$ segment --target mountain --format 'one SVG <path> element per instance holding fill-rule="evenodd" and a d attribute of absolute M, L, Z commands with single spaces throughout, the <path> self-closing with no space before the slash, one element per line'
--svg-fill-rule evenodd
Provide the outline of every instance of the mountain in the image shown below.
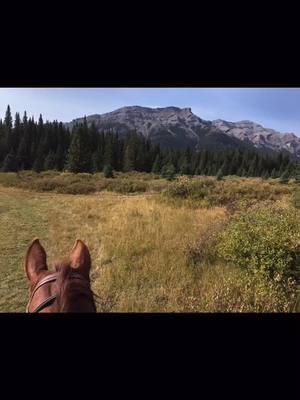
<path fill-rule="evenodd" d="M 193 114 L 190 108 L 167 107 L 163 108 L 151 108 L 135 106 L 121 108 L 112 112 L 99 115 L 91 115 L 87 117 L 88 126 L 94 123 L 98 130 L 112 130 L 119 133 L 120 136 L 124 136 L 131 131 L 135 130 L 150 140 L 155 144 L 159 144 L 163 147 L 180 148 L 189 146 L 196 149 L 202 148 L 213 149 L 219 149 L 231 147 L 235 148 L 240 146 L 244 147 L 245 143 L 234 137 L 229 136 L 214 127 L 210 121 L 206 121 Z M 70 129 L 77 123 L 83 122 L 83 118 L 78 118 L 67 124 Z"/>
<path fill-rule="evenodd" d="M 154 143 L 158 143 L 163 147 L 168 147 L 177 148 L 189 146 L 195 149 L 199 149 L 203 148 L 212 149 L 232 148 L 241 147 L 259 148 L 273 151 L 286 150 L 294 156 L 300 157 L 300 138 L 291 133 L 289 134 L 282 134 L 274 130 L 265 128 L 251 121 L 229 122 L 220 119 L 213 121 L 206 121 L 195 115 L 190 108 L 167 107 L 163 108 L 152 108 L 136 106 L 128 106 L 108 113 L 91 115 L 87 117 L 88 126 L 94 123 L 98 130 L 111 130 L 119 133 L 120 136 L 124 136 L 134 129 Z M 83 118 L 78 118 L 66 124 L 70 129 L 77 123 L 83 122 Z"/>
<path fill-rule="evenodd" d="M 211 122 L 213 126 L 229 136 L 234 137 L 242 141 L 251 142 L 255 147 L 259 148 L 268 149 L 276 151 L 285 150 L 295 157 L 300 158 L 300 138 L 292 133 L 281 133 L 273 129 L 266 128 L 256 123 L 249 121 L 230 122 L 219 119 Z"/>

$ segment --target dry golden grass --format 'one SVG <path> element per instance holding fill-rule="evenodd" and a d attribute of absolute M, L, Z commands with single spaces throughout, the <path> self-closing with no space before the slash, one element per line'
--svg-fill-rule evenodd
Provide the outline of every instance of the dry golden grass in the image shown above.
<path fill-rule="evenodd" d="M 94 291 L 101 296 L 99 311 L 177 311 L 181 309 L 180 303 L 185 292 L 189 290 L 193 277 L 193 272 L 186 263 L 185 249 L 188 242 L 205 230 L 209 223 L 213 220 L 224 217 L 225 212 L 223 208 L 190 210 L 184 208 L 175 210 L 171 206 L 158 204 L 151 195 L 140 195 L 124 196 L 110 193 L 82 196 L 32 193 L 10 188 L 1 188 L 0 206 L 1 214 L 0 246 L 1 300 L 0 307 L 1 311 L 24 311 L 27 299 L 27 284 L 22 264 L 27 246 L 34 236 L 38 236 L 47 251 L 49 264 L 59 257 L 68 255 L 77 236 L 86 242 L 90 249 L 93 262 L 92 279 Z"/>
<path fill-rule="evenodd" d="M 55 251 L 54 255 L 65 254 L 70 248 L 70 243 L 77 237 L 82 238 L 88 245 L 91 251 L 94 265 L 92 276 L 94 291 L 101 296 L 99 311 L 180 311 L 180 302 L 194 279 L 192 269 L 187 265 L 185 250 L 189 242 L 202 233 L 213 220 L 224 217 L 226 211 L 220 207 L 213 210 L 188 210 L 184 208 L 175 211 L 172 207 L 159 204 L 150 196 L 123 196 L 108 194 L 102 195 L 66 198 L 54 209 L 50 209 L 49 216 L 51 223 L 50 236 L 52 241 L 51 246 Z"/>
<path fill-rule="evenodd" d="M 1 276 L 0 297 L 0 312 L 24 312 L 28 298 L 26 277 L 23 268 L 23 261 L 26 249 L 33 237 L 38 236 L 46 249 L 50 266 L 58 258 L 69 254 L 76 238 L 81 238 L 88 246 L 91 252 L 93 264 L 91 276 L 93 289 L 100 297 L 98 304 L 98 311 L 111 312 L 196 312 L 290 311 L 290 303 L 276 289 L 261 282 L 255 284 L 248 281 L 241 271 L 221 263 L 212 265 L 204 262 L 194 266 L 186 253 L 191 244 L 204 237 L 211 223 L 228 219 L 230 215 L 225 207 L 196 208 L 183 204 L 175 206 L 167 202 L 157 201 L 160 195 L 151 193 L 128 195 L 106 192 L 84 195 L 57 194 L 52 192 L 38 193 L 12 188 L 0 187 L 0 272 Z M 247 184 L 243 181 L 242 186 Z"/>

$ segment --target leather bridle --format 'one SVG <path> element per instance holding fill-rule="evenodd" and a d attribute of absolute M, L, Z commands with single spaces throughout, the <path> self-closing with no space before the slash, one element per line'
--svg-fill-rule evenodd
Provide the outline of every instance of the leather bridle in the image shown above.
<path fill-rule="evenodd" d="M 37 313 L 48 307 L 54 303 L 57 297 L 57 293 L 49 297 L 38 306 L 32 311 L 29 311 L 30 305 L 36 292 L 37 292 L 39 288 L 46 284 L 57 281 L 58 272 L 55 272 L 51 274 L 40 280 L 40 281 L 36 286 L 32 292 L 27 306 L 26 308 L 26 312 L 29 313 Z M 75 272 L 73 272 L 68 276 L 72 279 L 79 279 L 83 281 L 87 284 L 88 283 L 86 279 L 80 274 Z"/>

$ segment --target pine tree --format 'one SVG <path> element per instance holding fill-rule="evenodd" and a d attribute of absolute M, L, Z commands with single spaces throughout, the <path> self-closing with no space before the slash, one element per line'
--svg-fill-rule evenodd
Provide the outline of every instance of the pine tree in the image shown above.
<path fill-rule="evenodd" d="M 208 159 L 208 154 L 207 150 L 203 150 L 205 151 L 202 151 L 200 157 L 199 166 L 200 174 L 205 174 L 206 166 Z"/>
<path fill-rule="evenodd" d="M 46 158 L 45 157 L 44 165 L 44 169 L 45 171 L 54 169 L 55 167 L 55 154 L 50 150 Z"/>
<path fill-rule="evenodd" d="M 103 169 L 103 171 L 105 178 L 112 178 L 114 177 L 113 173 L 113 169 L 112 169 L 111 165 L 105 165 Z"/>
<path fill-rule="evenodd" d="M 162 155 L 158 154 L 157 155 L 154 162 L 152 169 L 152 173 L 157 174 L 159 174 L 161 171 L 162 166 L 161 161 L 161 156 Z"/>
<path fill-rule="evenodd" d="M 124 172 L 129 172 L 135 170 L 135 158 L 133 145 L 132 143 L 128 143 L 128 144 L 126 147 L 124 155 L 124 166 L 123 168 Z"/>
<path fill-rule="evenodd" d="M 10 108 L 10 107 L 8 104 L 4 120 L 3 128 L 4 126 L 6 140 L 7 150 L 10 152 L 11 149 L 13 149 L 14 140 L 12 130 L 13 123 Z"/>
<path fill-rule="evenodd" d="M 174 179 L 176 173 L 174 165 L 170 163 L 170 164 L 165 165 L 162 169 L 161 173 L 162 177 L 170 181 Z"/>
<path fill-rule="evenodd" d="M 182 162 L 182 163 L 180 167 L 180 174 L 185 175 L 190 175 L 191 172 L 189 163 L 188 163 L 186 159 L 185 158 Z"/>
<path fill-rule="evenodd" d="M 12 149 L 7 155 L 4 160 L 2 168 L 3 173 L 4 172 L 17 172 L 18 170 L 18 164 L 17 160 L 16 155 Z"/>
<path fill-rule="evenodd" d="M 4 125 L 9 133 L 10 132 L 11 132 L 13 124 L 12 117 L 10 109 L 10 107 L 8 104 L 4 120 Z"/>
<path fill-rule="evenodd" d="M 100 150 L 101 149 L 97 149 L 92 155 L 92 169 L 93 173 L 100 172 L 102 169 L 103 168 L 102 157 Z"/>
<path fill-rule="evenodd" d="M 33 164 L 33 165 L 32 169 L 36 172 L 38 173 L 42 171 L 43 171 L 44 167 L 44 159 L 42 155 L 40 154 L 38 154 Z"/>
<path fill-rule="evenodd" d="M 77 126 L 74 130 L 72 134 L 71 142 L 68 155 L 67 166 L 70 172 L 76 173 L 85 172 L 92 172 L 92 163 L 90 149 L 88 139 L 85 134 L 84 130 L 82 126 Z"/>
<path fill-rule="evenodd" d="M 18 147 L 17 156 L 18 162 L 22 170 L 25 169 L 27 169 L 28 161 L 28 157 L 27 144 L 25 136 L 23 135 L 20 142 Z"/>
<path fill-rule="evenodd" d="M 59 142 L 59 144 L 56 151 L 54 158 L 55 162 L 54 163 L 54 168 L 59 171 L 62 171 L 64 167 L 65 161 L 64 153 L 63 152 L 62 146 Z"/>
<path fill-rule="evenodd" d="M 20 139 L 21 131 L 22 133 L 21 126 L 21 122 L 20 115 L 18 112 L 15 114 L 14 129 L 13 127 L 12 138 L 12 146 L 15 152 L 17 152 L 18 147 Z"/>

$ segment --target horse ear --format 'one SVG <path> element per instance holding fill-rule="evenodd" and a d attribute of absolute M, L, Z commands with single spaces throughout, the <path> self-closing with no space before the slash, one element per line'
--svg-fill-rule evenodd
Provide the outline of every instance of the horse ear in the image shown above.
<path fill-rule="evenodd" d="M 87 246 L 79 239 L 77 239 L 71 252 L 71 267 L 76 270 L 80 273 L 87 279 L 89 280 L 89 276 L 91 265 L 91 260 L 90 253 Z"/>
<path fill-rule="evenodd" d="M 35 283 L 37 281 L 39 273 L 48 269 L 46 261 L 47 256 L 45 250 L 41 245 L 38 238 L 35 238 L 32 242 L 27 251 L 25 259 L 25 270 L 28 278 L 31 283 Z"/>

